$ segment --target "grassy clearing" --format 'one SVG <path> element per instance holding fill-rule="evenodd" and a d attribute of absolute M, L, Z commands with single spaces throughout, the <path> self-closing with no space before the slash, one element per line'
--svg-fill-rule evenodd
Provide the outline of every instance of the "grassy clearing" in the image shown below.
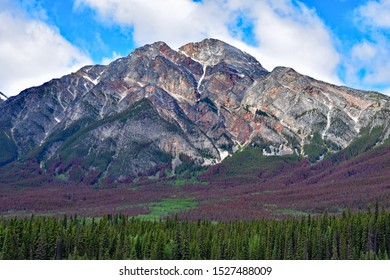
<path fill-rule="evenodd" d="M 194 184 L 202 184 L 207 185 L 208 183 L 209 182 L 202 181 L 194 177 L 193 177 L 189 179 L 178 178 L 170 182 L 170 184 L 176 187 L 184 186 Z"/>
<path fill-rule="evenodd" d="M 280 209 L 282 210 L 277 210 L 277 213 L 284 214 L 284 215 L 299 216 L 308 216 L 310 213 L 294 209 Z"/>
<path fill-rule="evenodd" d="M 62 181 L 67 182 L 68 180 L 68 175 L 66 174 L 58 174 L 60 175 L 56 175 L 56 178 Z"/>
<path fill-rule="evenodd" d="M 143 205 L 143 206 L 147 207 L 152 211 L 148 214 L 138 215 L 137 218 L 147 220 L 158 220 L 170 214 L 174 214 L 196 207 L 197 205 L 193 198 L 169 198 L 158 202 L 154 202 Z"/>

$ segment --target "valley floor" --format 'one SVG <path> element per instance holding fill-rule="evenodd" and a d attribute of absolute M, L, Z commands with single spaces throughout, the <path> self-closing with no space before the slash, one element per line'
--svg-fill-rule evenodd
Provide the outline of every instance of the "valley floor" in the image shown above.
<path fill-rule="evenodd" d="M 327 212 L 331 214 L 339 214 L 348 209 L 355 211 L 365 210 L 377 202 L 386 209 L 390 209 L 390 148 L 386 146 L 348 160 L 344 159 L 345 155 L 327 158 L 316 164 L 312 164 L 306 160 L 294 156 L 272 157 L 261 156 L 259 149 L 249 148 L 225 160 L 220 164 L 204 169 L 191 169 L 172 177 L 159 179 L 139 178 L 127 183 L 106 185 L 102 184 L 94 186 L 48 178 L 35 166 L 20 168 L 3 169 L 0 178 L 0 214 L 4 216 L 47 215 L 52 216 L 77 214 L 86 217 L 94 217 L 109 214 L 122 214 L 152 220 L 163 218 L 170 215 L 178 215 L 180 219 L 193 220 L 201 219 L 222 221 L 239 220 L 250 220 L 262 218 L 283 218 L 291 216 L 300 216 L 317 215 Z"/>

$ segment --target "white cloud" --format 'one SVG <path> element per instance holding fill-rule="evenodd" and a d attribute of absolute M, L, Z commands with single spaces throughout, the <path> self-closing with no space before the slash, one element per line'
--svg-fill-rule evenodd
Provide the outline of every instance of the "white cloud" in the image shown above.
<path fill-rule="evenodd" d="M 389 96 L 390 96 L 390 87 L 385 89 L 381 92 L 383 93 Z"/>
<path fill-rule="evenodd" d="M 146 1 L 142 0 L 75 0 L 75 8 L 87 6 L 97 11 L 102 20 L 106 22 L 134 27 L 133 35 L 134 39 L 139 46 L 157 41 L 165 41 L 174 47 L 178 47 L 191 41 L 203 39 L 211 34 L 217 37 L 228 37 L 229 33 L 225 25 L 228 20 L 229 12 L 225 7 L 225 1 L 206 1 L 203 3 L 196 3 L 190 0 L 150 0 Z"/>
<path fill-rule="evenodd" d="M 368 1 L 366 4 L 359 7 L 356 10 L 357 15 L 364 25 L 375 27 L 384 28 L 390 28 L 390 16 L 389 18 L 390 10 L 390 0 L 382 0 L 378 1 Z"/>
<path fill-rule="evenodd" d="M 256 17 L 255 22 L 256 29 L 255 32 L 260 45 L 257 49 L 257 55 L 264 64 L 275 66 L 279 65 L 292 67 L 302 73 L 331 82 L 339 83 L 336 73 L 336 68 L 339 62 L 339 56 L 333 44 L 332 35 L 317 15 L 315 11 L 309 9 L 302 4 L 295 6 L 290 1 L 280 0 L 278 1 L 253 1 L 252 16 Z"/>
<path fill-rule="evenodd" d="M 119 54 L 114 51 L 115 52 L 113 52 L 111 57 L 104 57 L 101 62 L 102 65 L 107 65 L 113 61 L 121 57 L 123 57 L 123 56 Z"/>
<path fill-rule="evenodd" d="M 339 83 L 336 73 L 339 57 L 332 40 L 332 35 L 315 12 L 307 8 L 302 4 L 294 5 L 291 0 L 248 0 L 244 1 L 232 0 L 205 0 L 199 3 L 188 0 L 80 0 L 76 0 L 75 4 L 76 8 L 86 6 L 95 10 L 102 20 L 106 22 L 133 27 L 133 34 L 135 42 L 140 45 L 157 41 L 164 41 L 175 48 L 185 43 L 202 40 L 207 37 L 211 37 L 221 39 L 254 55 L 267 69 L 271 70 L 277 66 L 290 66 L 302 73 L 331 82 Z M 239 10 L 253 21 L 253 34 L 259 43 L 257 47 L 247 45 L 229 32 L 229 28 L 239 14 Z"/>
<path fill-rule="evenodd" d="M 57 29 L 37 19 L 33 19 L 29 17 L 17 7 L 13 6 L 7 1 L 3 1 L 0 5 L 0 59 L 1 63 L 0 72 L 0 90 L 9 95 L 15 95 L 25 88 L 41 84 L 55 77 L 59 77 L 83 66 L 91 63 L 91 59 L 84 53 L 78 49 L 61 36 Z"/>
<path fill-rule="evenodd" d="M 390 86 L 390 81 L 389 77 L 390 69 L 390 40 L 387 35 L 390 31 L 390 0 L 382 0 L 380 1 L 369 1 L 365 4 L 359 7 L 354 11 L 356 24 L 365 35 L 365 38 L 353 46 L 348 54 L 345 58 L 346 74 L 346 82 L 355 86 L 367 89 L 374 88 L 386 88 Z"/>
<path fill-rule="evenodd" d="M 353 58 L 355 59 L 362 60 L 367 60 L 371 59 L 377 54 L 377 50 L 374 45 L 367 41 L 364 41 L 360 43 L 355 45 L 352 49 L 351 53 Z"/>
<path fill-rule="evenodd" d="M 377 38 L 374 42 L 364 41 L 357 44 L 352 48 L 350 62 L 349 66 L 351 73 L 360 83 L 364 83 L 368 85 L 382 84 L 386 83 L 390 83 L 389 75 L 390 71 L 390 41 L 384 38 Z"/>

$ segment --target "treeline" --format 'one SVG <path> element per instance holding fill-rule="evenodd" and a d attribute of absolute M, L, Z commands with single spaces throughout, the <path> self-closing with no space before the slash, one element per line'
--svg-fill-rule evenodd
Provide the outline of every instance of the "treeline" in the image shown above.
<path fill-rule="evenodd" d="M 98 219 L 71 217 L 56 218 L 52 217 L 7 218 L 0 219 L 0 259 L 7 259 L 204 259 L 389 259 L 390 247 L 390 212 L 376 208 L 374 210 L 358 213 L 346 212 L 339 216 L 330 216 L 326 214 L 314 217 L 294 218 L 279 220 L 270 220 L 219 222 L 201 221 L 181 221 L 175 218 L 155 222 L 136 219 L 123 216 L 106 216 Z"/>

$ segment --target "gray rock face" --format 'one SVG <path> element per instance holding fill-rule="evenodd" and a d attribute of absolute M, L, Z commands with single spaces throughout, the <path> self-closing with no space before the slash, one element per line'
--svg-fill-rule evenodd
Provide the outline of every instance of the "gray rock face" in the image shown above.
<path fill-rule="evenodd" d="M 126 57 L 118 59 L 107 66 L 86 66 L 76 72 L 23 91 L 18 95 L 0 103 L 0 143 L 7 152 L 0 155 L 0 167 L 17 160 L 21 161 L 32 158 L 38 160 L 46 172 L 78 181 L 95 182 L 103 180 L 120 180 L 141 175 L 154 175 L 165 176 L 181 163 L 180 156 L 185 155 L 198 165 L 209 165 L 220 161 L 243 146 L 250 145 L 262 147 L 265 155 L 299 154 L 317 159 L 322 154 L 310 155 L 314 148 L 329 153 L 347 147 L 361 132 L 363 128 L 383 127 L 382 141 L 390 136 L 389 122 L 390 98 L 375 92 L 364 92 L 321 82 L 300 74 L 289 68 L 278 67 L 271 72 L 266 71 L 255 58 L 223 42 L 213 39 L 207 39 L 201 42 L 186 44 L 177 51 L 173 50 L 162 41 L 139 48 Z"/>
<path fill-rule="evenodd" d="M 252 113 L 261 112 L 276 119 L 283 129 L 288 129 L 296 139 L 302 143 L 308 140 L 310 135 L 319 134 L 322 139 L 329 141 L 344 149 L 359 133 L 361 129 L 367 126 L 380 125 L 388 126 L 388 120 L 376 120 L 377 116 L 388 109 L 389 97 L 377 93 L 365 92 L 336 86 L 321 82 L 300 74 L 289 68 L 278 67 L 274 69 L 266 79 L 255 82 L 246 93 L 243 104 L 247 105 Z"/>

